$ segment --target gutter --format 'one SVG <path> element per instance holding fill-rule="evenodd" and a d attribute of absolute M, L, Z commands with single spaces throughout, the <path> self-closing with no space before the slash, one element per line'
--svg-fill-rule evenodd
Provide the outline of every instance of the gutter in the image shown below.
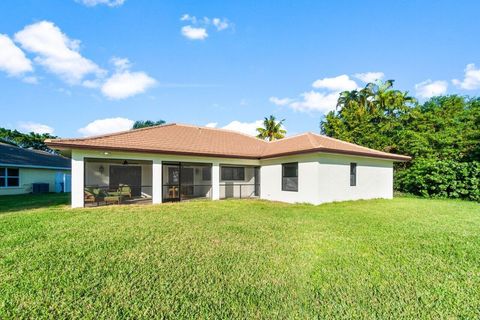
<path fill-rule="evenodd" d="M 8 167 L 23 168 L 42 169 L 64 170 L 71 170 L 71 168 L 69 167 L 63 167 L 45 166 L 30 165 L 26 165 L 10 164 L 0 163 L 0 166 L 3 167 Z"/>

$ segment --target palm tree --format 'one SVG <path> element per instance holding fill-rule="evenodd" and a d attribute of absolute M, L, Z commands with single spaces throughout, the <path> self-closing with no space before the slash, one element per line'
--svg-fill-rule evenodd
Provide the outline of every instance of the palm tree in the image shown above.
<path fill-rule="evenodd" d="M 283 121 L 284 123 L 285 119 L 280 120 L 282 121 L 277 122 L 275 117 L 271 114 L 269 118 L 265 117 L 263 123 L 263 127 L 260 128 L 260 127 L 256 129 L 258 133 L 257 138 L 259 138 L 265 140 L 271 141 L 284 138 L 285 134 L 286 134 L 286 130 L 282 129 Z"/>
<path fill-rule="evenodd" d="M 386 113 L 391 108 L 409 104 L 413 104 L 417 101 L 412 97 L 402 91 L 393 89 L 394 80 L 379 81 L 372 83 L 368 83 L 363 89 L 341 92 L 337 101 L 337 110 L 356 110 L 357 113 L 362 114 L 367 113 L 371 115 Z"/>

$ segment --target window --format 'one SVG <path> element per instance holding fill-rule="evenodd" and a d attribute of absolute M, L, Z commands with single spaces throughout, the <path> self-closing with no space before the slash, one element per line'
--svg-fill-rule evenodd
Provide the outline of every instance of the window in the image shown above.
<path fill-rule="evenodd" d="M 350 186 L 356 186 L 356 180 L 357 164 L 355 163 L 350 163 Z"/>
<path fill-rule="evenodd" d="M 245 168 L 243 167 L 221 167 L 221 179 L 223 180 L 227 180 L 244 181 L 245 179 Z"/>
<path fill-rule="evenodd" d="M 282 164 L 282 190 L 285 191 L 298 191 L 298 163 L 285 163 L 287 164 Z"/>
<path fill-rule="evenodd" d="M 17 168 L 0 168 L 0 187 L 19 187 L 19 169 Z"/>
<path fill-rule="evenodd" d="M 205 181 L 210 181 L 211 179 L 211 167 L 203 167 L 202 170 L 202 180 Z"/>

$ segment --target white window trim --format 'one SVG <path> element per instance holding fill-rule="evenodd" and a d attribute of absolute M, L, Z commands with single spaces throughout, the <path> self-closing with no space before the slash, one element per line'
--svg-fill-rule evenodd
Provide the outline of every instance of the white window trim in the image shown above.
<path fill-rule="evenodd" d="M 0 189 L 10 189 L 21 188 L 20 173 L 20 168 L 14 167 L 0 167 L 0 178 L 5 178 L 5 186 L 0 186 Z M 8 186 L 8 177 L 9 179 L 8 173 L 8 169 L 18 169 L 18 176 L 10 176 L 13 178 L 18 178 L 18 186 Z M 3 170 L 4 174 L 4 175 L 1 174 L 1 170 Z"/>

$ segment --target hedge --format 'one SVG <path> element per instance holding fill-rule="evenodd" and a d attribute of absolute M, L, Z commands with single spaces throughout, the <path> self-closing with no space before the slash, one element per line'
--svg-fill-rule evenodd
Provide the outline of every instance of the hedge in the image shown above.
<path fill-rule="evenodd" d="M 409 169 L 400 170 L 395 173 L 395 186 L 396 190 L 422 196 L 436 198 L 453 198 L 480 201 L 480 161 L 464 162 L 458 162 L 450 160 L 416 159 Z"/>

